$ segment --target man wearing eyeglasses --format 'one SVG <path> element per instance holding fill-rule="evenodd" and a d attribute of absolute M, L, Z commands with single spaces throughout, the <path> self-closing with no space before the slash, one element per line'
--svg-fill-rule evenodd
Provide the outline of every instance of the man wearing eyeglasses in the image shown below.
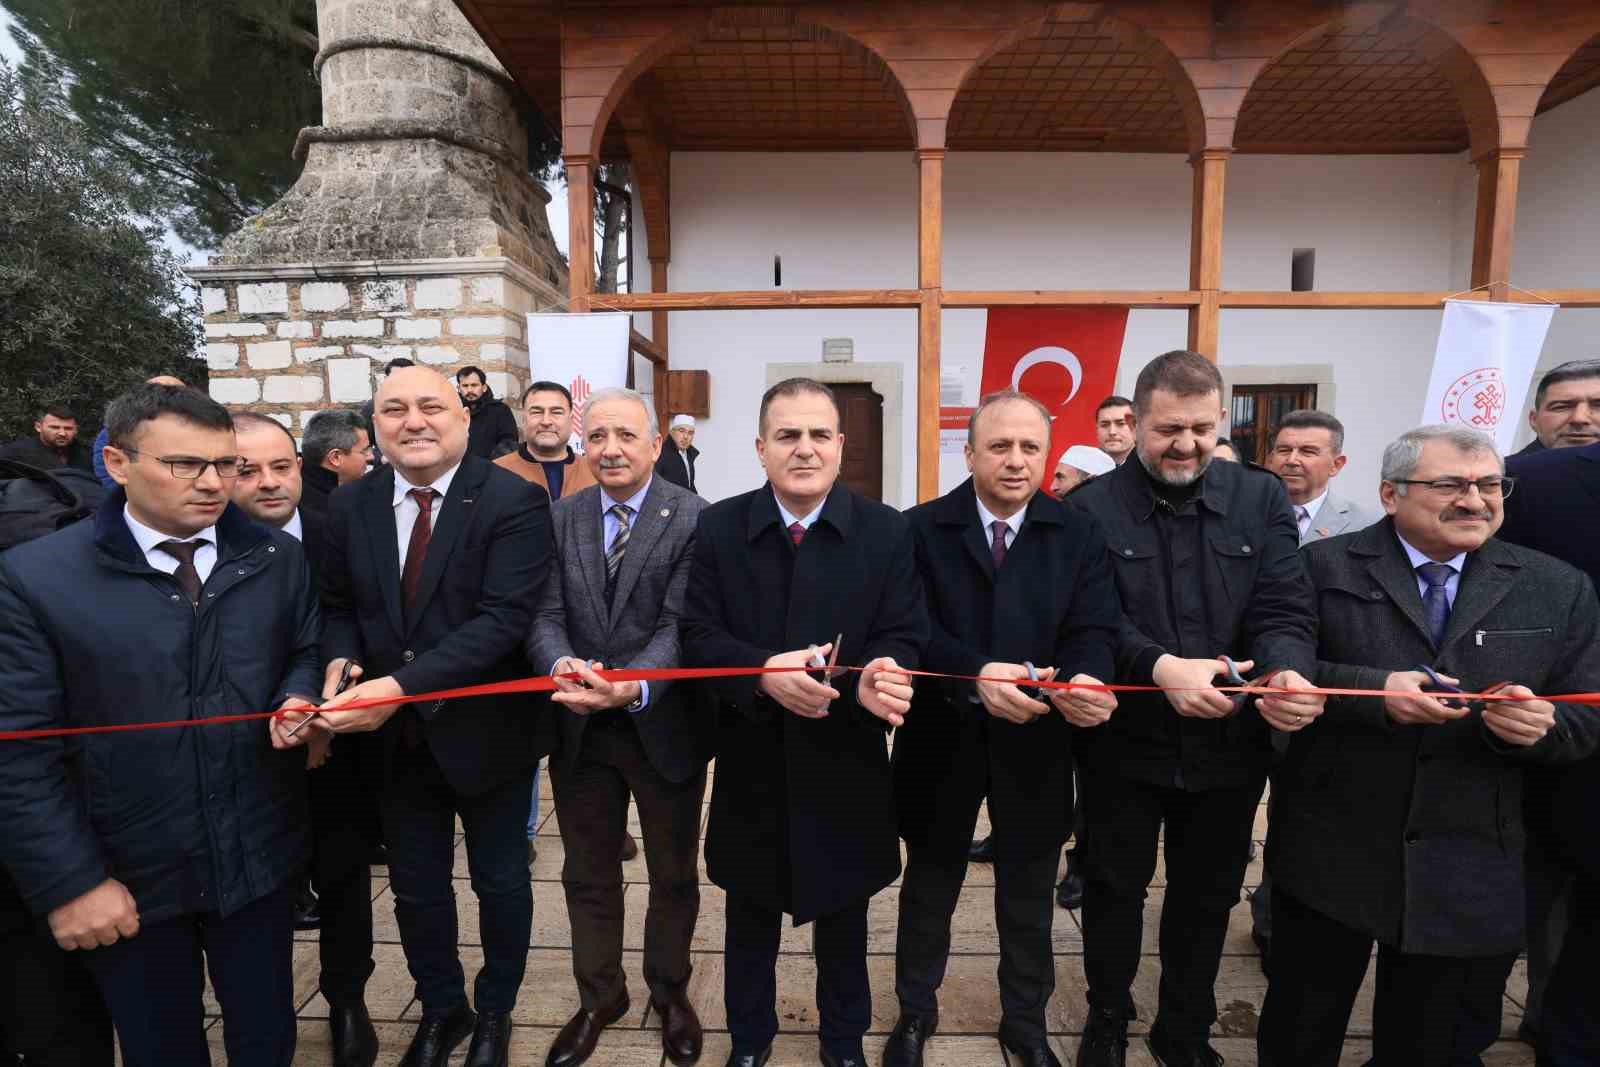
<path fill-rule="evenodd" d="M 1384 452 L 1380 498 L 1389 517 L 1366 529 L 1309 544 L 1300 553 L 1317 592 L 1320 617 L 1317 683 L 1326 687 L 1388 691 L 1388 696 L 1329 697 L 1321 720 L 1295 736 L 1273 784 L 1276 802 L 1266 853 L 1273 880 L 1273 967 L 1257 1041 L 1262 1065 L 1334 1065 L 1375 942 L 1379 950 L 1373 1014 L 1374 1062 L 1426 1066 L 1471 1062 L 1498 1037 L 1504 984 L 1524 940 L 1523 768 L 1576 761 L 1600 744 L 1600 720 L 1591 709 L 1535 696 L 1600 690 L 1600 606 L 1590 580 L 1568 564 L 1494 539 L 1512 483 L 1489 436 L 1463 427 L 1425 426 L 1402 435 Z M 1437 694 L 1443 686 L 1470 693 L 1496 691 L 1507 699 L 1461 703 Z"/>
<path fill-rule="evenodd" d="M 201 993 L 208 972 L 223 1014 L 224 1042 L 230 1064 L 275 1067 L 292 1062 L 295 1045 L 292 952 L 293 881 L 307 859 L 306 753 L 281 750 L 281 719 L 0 742 L 0 856 L 28 907 L 62 948 L 82 955 L 110 1009 L 127 1067 L 199 1067 L 210 1062 Z M 300 543 L 286 532 L 257 524 L 228 500 L 239 466 L 233 422 L 226 409 L 198 391 L 146 383 L 113 401 L 107 414 L 106 466 L 117 487 L 93 518 L 10 550 L 0 561 L 0 731 L 139 725 L 305 705 L 320 687 L 319 612 Z"/>

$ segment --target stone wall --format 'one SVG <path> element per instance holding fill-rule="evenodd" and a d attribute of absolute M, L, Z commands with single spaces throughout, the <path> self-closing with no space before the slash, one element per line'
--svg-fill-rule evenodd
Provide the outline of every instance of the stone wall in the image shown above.
<path fill-rule="evenodd" d="M 298 435 L 313 412 L 330 407 L 359 405 L 370 398 L 388 360 L 404 357 L 451 374 L 462 365 L 481 366 L 497 397 L 514 397 L 528 381 L 525 313 L 561 309 L 562 297 L 547 281 L 505 257 L 309 265 L 190 267 L 189 274 L 201 287 L 211 396 L 233 409 L 255 411 L 277 418 Z"/>

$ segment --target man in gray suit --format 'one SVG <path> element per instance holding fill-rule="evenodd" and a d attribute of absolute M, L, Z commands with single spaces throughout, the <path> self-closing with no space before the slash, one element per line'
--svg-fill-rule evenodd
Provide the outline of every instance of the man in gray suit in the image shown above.
<path fill-rule="evenodd" d="M 674 668 L 680 665 L 679 623 L 702 499 L 652 474 L 662 445 L 654 411 L 640 394 L 627 389 L 604 389 L 590 396 L 583 419 L 584 458 L 598 483 L 560 500 L 551 510 L 559 563 L 543 592 L 526 646 L 531 662 L 555 675 L 563 745 L 549 768 L 566 858 L 562 877 L 572 926 L 574 969 L 582 1007 L 556 1037 L 546 1067 L 572 1067 L 590 1058 L 603 1028 L 626 1015 L 630 1003 L 622 968 L 624 893 L 619 857 L 631 793 L 637 802 L 651 884 L 644 940 L 644 971 L 668 1059 L 676 1065 L 695 1062 L 702 1047 L 702 1028 L 686 996 L 692 936 L 698 913 L 698 839 L 713 723 L 689 688 L 664 681 L 608 683 L 596 670 Z"/>
<path fill-rule="evenodd" d="M 1302 409 L 1287 413 L 1279 424 L 1263 464 L 1284 482 L 1298 527 L 1301 546 L 1371 525 L 1376 517 L 1331 491 L 1328 484 L 1348 462 L 1343 452 L 1345 430 L 1341 421 L 1325 411 Z M 1263 970 L 1268 972 L 1271 940 L 1271 872 L 1263 871 L 1260 886 L 1251 894 L 1252 938 L 1259 952 Z M 1275 732 L 1271 740 L 1280 756 L 1287 749 L 1288 735 Z M 1274 804 L 1269 793 L 1269 821 Z"/>
<path fill-rule="evenodd" d="M 1386 692 L 1384 696 L 1329 697 L 1323 717 L 1295 735 L 1273 783 L 1278 802 L 1266 853 L 1273 876 L 1274 963 L 1257 1038 L 1262 1065 L 1330 1067 L 1340 1059 L 1344 1035 L 1376 941 L 1378 950 L 1373 1012 L 1373 1062 L 1434 1067 L 1473 1062 L 1499 1035 L 1503 986 L 1524 940 L 1523 769 L 1583 759 L 1600 744 L 1600 720 L 1591 709 L 1538 696 L 1600 689 L 1600 603 L 1588 578 L 1567 563 L 1494 539 L 1511 486 L 1491 437 L 1463 427 L 1429 426 L 1404 434 L 1384 451 L 1380 492 L 1388 518 L 1366 529 L 1308 545 L 1300 555 L 1318 595 L 1317 685 Z M 1466 692 L 1497 691 L 1504 700 L 1463 703 L 1441 695 L 1428 671 Z"/>

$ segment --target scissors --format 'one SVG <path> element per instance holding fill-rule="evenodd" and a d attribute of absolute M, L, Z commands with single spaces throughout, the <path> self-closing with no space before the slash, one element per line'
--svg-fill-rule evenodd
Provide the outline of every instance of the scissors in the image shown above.
<path fill-rule="evenodd" d="M 842 632 L 835 637 L 830 654 L 825 661 L 815 645 L 811 646 L 811 654 L 807 664 L 809 668 L 821 670 L 819 681 L 826 683 L 843 671 L 836 667 L 843 638 Z M 832 701 L 821 706 L 818 711 L 826 711 L 830 705 Z"/>
<path fill-rule="evenodd" d="M 1250 684 L 1241 674 L 1236 662 L 1228 656 L 1224 655 L 1219 657 L 1226 669 L 1224 676 L 1224 684 L 1228 686 L 1235 686 L 1242 687 Z M 1228 694 L 1229 699 L 1233 706 L 1232 715 L 1242 710 L 1250 698 L 1251 694 L 1241 692 Z"/>
<path fill-rule="evenodd" d="M 1025 696 L 1040 703 L 1044 703 L 1048 700 L 1045 691 L 1037 686 L 1018 686 L 1019 691 Z M 1022 665 L 1027 671 L 1029 681 L 1038 681 L 1040 677 L 1038 670 L 1031 662 L 1025 661 Z"/>
<path fill-rule="evenodd" d="M 1430 683 L 1421 687 L 1424 692 L 1433 693 L 1462 693 L 1462 688 L 1445 681 L 1434 669 L 1426 665 L 1418 664 L 1413 669 L 1426 675 Z M 1462 701 L 1458 700 L 1441 700 L 1440 703 L 1447 707 L 1457 709 L 1464 708 L 1481 714 L 1485 708 L 1485 701 L 1481 700 Z M 1497 683 L 1488 690 L 1496 690 L 1509 683 Z"/>
<path fill-rule="evenodd" d="M 342 692 L 350 686 L 353 669 L 359 665 L 353 659 L 346 659 L 334 691 L 335 695 Z M 312 712 L 285 733 L 285 737 L 292 737 L 313 718 L 319 717 L 318 713 Z"/>

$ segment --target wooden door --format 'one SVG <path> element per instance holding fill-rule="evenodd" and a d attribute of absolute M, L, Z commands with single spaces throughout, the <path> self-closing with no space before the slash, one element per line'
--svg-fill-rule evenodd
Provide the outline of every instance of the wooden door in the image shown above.
<path fill-rule="evenodd" d="M 845 439 L 840 479 L 856 493 L 876 501 L 882 500 L 883 399 L 866 383 L 830 384 L 840 410 L 841 430 Z"/>
<path fill-rule="evenodd" d="M 1316 408 L 1317 387 L 1313 384 L 1282 384 L 1278 385 L 1238 385 L 1233 388 L 1229 434 L 1241 462 L 1263 462 L 1278 425 L 1286 414 L 1294 410 Z"/>

